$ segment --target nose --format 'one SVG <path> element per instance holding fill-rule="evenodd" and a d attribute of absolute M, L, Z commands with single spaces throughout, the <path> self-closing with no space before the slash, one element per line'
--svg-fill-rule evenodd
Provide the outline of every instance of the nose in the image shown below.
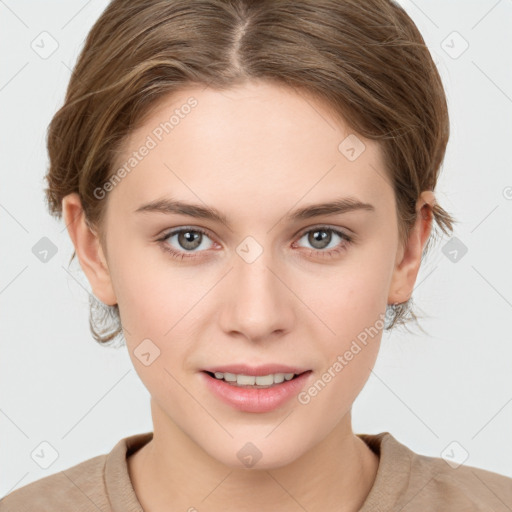
<path fill-rule="evenodd" d="M 249 262 L 237 255 L 234 259 L 234 265 L 224 285 L 224 295 L 221 301 L 220 326 L 227 335 L 244 337 L 251 341 L 258 342 L 284 334 L 290 331 L 296 319 L 296 312 L 300 302 L 289 288 L 287 276 L 282 267 L 271 261 L 270 251 L 264 251 L 255 261 Z"/>

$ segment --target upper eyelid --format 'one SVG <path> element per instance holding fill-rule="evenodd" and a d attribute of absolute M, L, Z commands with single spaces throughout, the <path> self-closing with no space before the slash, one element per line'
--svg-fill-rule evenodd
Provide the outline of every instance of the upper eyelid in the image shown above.
<path fill-rule="evenodd" d="M 192 231 L 200 232 L 208 236 L 213 239 L 216 237 L 212 236 L 209 230 L 205 228 L 196 227 L 192 226 L 185 226 L 181 227 L 172 228 L 168 230 L 163 232 L 157 239 L 164 239 L 177 234 L 181 232 Z"/>
<path fill-rule="evenodd" d="M 326 224 L 318 224 L 303 229 L 298 231 L 297 235 L 303 234 L 316 229 L 323 229 L 331 231 L 338 231 L 348 236 L 350 235 L 350 231 L 348 229 L 335 226 L 331 226 Z"/>

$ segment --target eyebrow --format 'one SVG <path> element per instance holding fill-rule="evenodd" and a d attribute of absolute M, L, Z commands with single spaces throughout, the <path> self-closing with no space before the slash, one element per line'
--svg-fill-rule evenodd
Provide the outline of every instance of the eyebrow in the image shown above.
<path fill-rule="evenodd" d="M 226 216 L 216 209 L 212 207 L 205 206 L 169 199 L 158 199 L 142 205 L 133 212 L 136 213 L 142 212 L 147 213 L 154 212 L 168 214 L 180 214 L 200 219 L 204 219 L 222 223 L 229 226 L 229 222 Z M 363 202 L 352 196 L 349 196 L 328 202 L 310 205 L 298 209 L 284 216 L 286 221 L 291 222 L 303 220 L 326 215 L 335 215 L 342 214 L 358 210 L 375 212 L 375 207 L 368 203 Z"/>

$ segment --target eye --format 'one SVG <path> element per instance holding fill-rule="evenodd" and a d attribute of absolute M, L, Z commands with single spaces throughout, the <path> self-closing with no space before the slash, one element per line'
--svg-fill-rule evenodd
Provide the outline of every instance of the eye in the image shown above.
<path fill-rule="evenodd" d="M 319 227 L 310 228 L 301 234 L 299 239 L 307 238 L 307 242 L 313 246 L 313 250 L 308 250 L 308 254 L 313 257 L 317 256 L 322 257 L 333 257 L 346 250 L 352 241 L 352 237 L 339 230 L 325 226 L 317 226 Z M 341 242 L 336 242 L 336 238 L 341 238 Z M 329 250 L 324 250 L 330 246 L 332 247 Z M 335 245 L 331 245 L 333 241 Z"/>
<path fill-rule="evenodd" d="M 157 240 L 162 248 L 166 251 L 170 253 L 173 258 L 180 259 L 196 257 L 194 253 L 202 244 L 204 236 L 209 238 L 207 232 L 199 228 L 189 228 L 185 227 L 169 232 Z M 169 240 L 177 236 L 176 243 L 180 246 L 176 248 L 169 244 Z M 191 252 L 191 254 L 187 254 L 187 252 Z"/>
<path fill-rule="evenodd" d="M 195 251 L 203 246 L 204 237 L 210 238 L 207 232 L 200 228 L 183 227 L 169 232 L 157 240 L 162 249 L 169 253 L 173 258 L 181 260 L 188 258 L 195 258 L 199 257 L 194 253 L 202 252 L 206 249 L 210 248 L 213 244 L 208 247 L 203 247 L 203 250 Z M 352 243 L 352 237 L 337 229 L 331 228 L 327 226 L 319 226 L 306 230 L 300 235 L 300 239 L 307 237 L 307 242 L 313 246 L 313 249 L 304 248 L 310 257 L 334 257 L 347 249 L 350 243 Z M 169 241 L 177 236 L 176 241 L 177 246 L 173 246 Z M 325 250 L 334 242 L 332 248 Z M 340 238 L 341 242 L 336 242 L 336 238 Z"/>

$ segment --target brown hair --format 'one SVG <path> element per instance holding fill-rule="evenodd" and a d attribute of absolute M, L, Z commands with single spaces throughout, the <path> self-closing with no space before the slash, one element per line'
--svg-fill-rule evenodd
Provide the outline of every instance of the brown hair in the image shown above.
<path fill-rule="evenodd" d="M 416 218 L 415 205 L 421 191 L 435 189 L 449 136 L 449 119 L 446 99 L 441 79 L 427 47 L 415 24 L 401 7 L 392 0 L 133 0 L 112 0 L 90 31 L 71 76 L 64 103 L 49 125 L 47 142 L 50 164 L 45 192 L 51 214 L 61 218 L 63 196 L 75 192 L 79 194 L 87 221 L 98 230 L 104 248 L 106 243 L 101 221 L 106 202 L 93 193 L 114 174 L 114 163 L 127 134 L 141 125 L 160 99 L 189 85 L 205 85 L 221 90 L 252 79 L 261 79 L 292 87 L 325 102 L 356 134 L 379 141 L 385 159 L 387 176 L 395 192 L 400 241 L 403 245 Z M 106 307 L 98 324 L 95 319 L 98 300 L 91 296 L 90 327 L 96 342 L 106 343 L 121 333 L 118 305 Z M 449 234 L 455 221 L 438 203 L 432 209 L 433 219 L 445 234 Z M 395 308 L 389 328 L 418 317 L 411 311 L 411 299 Z M 428 251 L 434 230 L 421 257 Z M 99 323 L 109 324 L 100 332 Z"/>

